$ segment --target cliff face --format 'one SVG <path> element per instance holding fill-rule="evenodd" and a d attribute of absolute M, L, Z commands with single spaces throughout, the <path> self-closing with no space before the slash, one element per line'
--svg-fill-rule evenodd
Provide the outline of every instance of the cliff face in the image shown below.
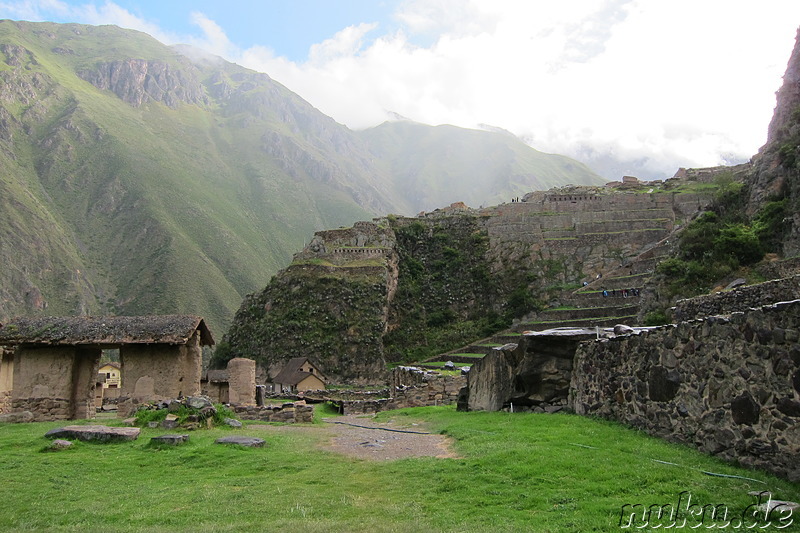
<path fill-rule="evenodd" d="M 788 257 L 800 254 L 800 30 L 787 66 L 782 85 L 777 94 L 776 108 L 768 129 L 768 142 L 753 159 L 753 172 L 748 180 L 749 194 L 747 209 L 749 214 L 755 213 L 768 201 L 785 199 L 785 216 L 790 225 L 783 241 L 783 254 Z"/>
<path fill-rule="evenodd" d="M 168 63 L 160 61 L 150 61 L 139 59 L 126 59 L 124 60 L 101 63 L 92 69 L 84 69 L 77 72 L 78 76 L 100 89 L 109 90 L 131 106 L 139 107 L 148 102 L 160 102 L 174 109 L 181 104 L 205 105 L 210 101 L 206 96 L 195 69 L 188 63 L 181 69 L 172 69 Z"/>

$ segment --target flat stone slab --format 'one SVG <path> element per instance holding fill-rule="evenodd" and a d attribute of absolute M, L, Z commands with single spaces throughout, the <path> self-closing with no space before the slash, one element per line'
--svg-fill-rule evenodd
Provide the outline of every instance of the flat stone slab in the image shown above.
<path fill-rule="evenodd" d="M 177 446 L 188 442 L 189 438 L 189 434 L 167 434 L 165 435 L 157 436 L 151 438 L 151 443 L 158 444 L 162 444 L 173 445 Z"/>
<path fill-rule="evenodd" d="M 54 429 L 49 431 L 45 435 L 46 438 L 59 439 L 75 439 L 83 441 L 114 442 L 136 440 L 139 436 L 141 429 L 132 427 L 112 427 L 101 425 L 74 425 Z"/>
<path fill-rule="evenodd" d="M 253 437 L 233 436 L 223 437 L 216 440 L 215 443 L 220 444 L 231 444 L 249 447 L 264 447 L 266 443 L 263 439 Z"/>

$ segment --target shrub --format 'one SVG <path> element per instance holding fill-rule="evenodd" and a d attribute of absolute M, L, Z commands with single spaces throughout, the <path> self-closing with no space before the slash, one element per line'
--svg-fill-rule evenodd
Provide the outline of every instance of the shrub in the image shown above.
<path fill-rule="evenodd" d="M 664 310 L 654 310 L 646 314 L 644 318 L 644 322 L 645 326 L 656 326 L 668 324 L 669 322 L 668 318 Z"/>
<path fill-rule="evenodd" d="M 741 224 L 733 224 L 722 228 L 716 237 L 713 242 L 713 248 L 714 254 L 718 257 L 730 256 L 735 257 L 740 265 L 749 265 L 759 261 L 763 256 L 763 252 L 760 241 L 752 227 Z"/>

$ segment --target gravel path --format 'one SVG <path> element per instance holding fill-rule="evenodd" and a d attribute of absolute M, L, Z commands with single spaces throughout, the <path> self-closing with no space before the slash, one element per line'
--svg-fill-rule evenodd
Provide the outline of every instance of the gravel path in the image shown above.
<path fill-rule="evenodd" d="M 451 449 L 449 439 L 441 434 L 429 434 L 425 427 L 414 423 L 401 425 L 393 421 L 378 423 L 372 418 L 349 415 L 324 420 L 330 423 L 329 429 L 334 436 L 326 448 L 355 458 L 374 460 L 390 460 L 408 457 L 419 457 L 428 456 L 442 458 L 458 457 Z"/>
<path fill-rule="evenodd" d="M 423 457 L 454 458 L 458 456 L 452 451 L 450 439 L 442 435 L 428 433 L 427 428 L 412 421 L 405 421 L 401 424 L 393 420 L 379 423 L 371 417 L 349 415 L 323 419 L 327 425 L 302 426 L 286 425 L 281 426 L 250 424 L 247 428 L 268 431 L 308 432 L 322 437 L 321 449 L 332 451 L 356 458 L 370 460 L 392 460 L 410 457 Z"/>

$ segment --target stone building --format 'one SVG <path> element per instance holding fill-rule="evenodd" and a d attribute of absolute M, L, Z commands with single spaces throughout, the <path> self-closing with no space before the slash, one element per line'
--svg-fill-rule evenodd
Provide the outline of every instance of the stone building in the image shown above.
<path fill-rule="evenodd" d="M 212 369 L 203 374 L 201 381 L 202 394 L 208 396 L 215 402 L 241 406 L 250 406 L 256 404 L 256 365 L 254 360 L 245 358 L 233 358 L 228 363 L 226 369 Z"/>
<path fill-rule="evenodd" d="M 17 318 L 0 328 L 0 345 L 15 347 L 10 411 L 30 411 L 36 420 L 82 419 L 94 417 L 97 376 L 102 349 L 120 349 L 121 373 L 126 377 L 121 385 L 118 407 L 120 415 L 128 414 L 141 402 L 169 399 L 200 393 L 200 378 L 202 361 L 201 346 L 215 344 L 202 317 L 181 315 L 131 317 L 53 317 Z"/>

